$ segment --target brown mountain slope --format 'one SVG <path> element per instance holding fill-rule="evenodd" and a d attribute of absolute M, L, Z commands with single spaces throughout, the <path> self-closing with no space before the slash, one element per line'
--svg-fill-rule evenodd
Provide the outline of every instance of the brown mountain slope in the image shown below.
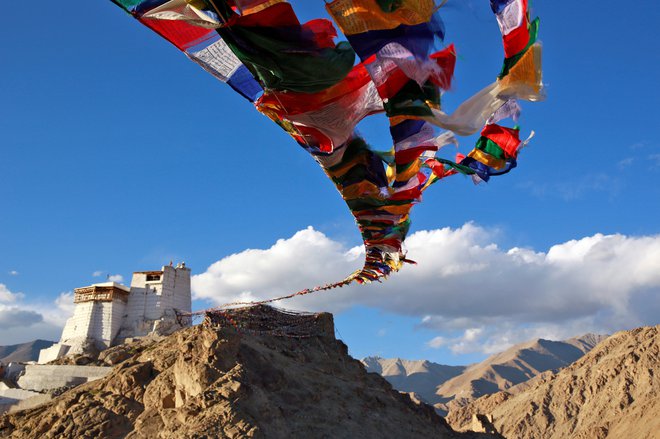
<path fill-rule="evenodd" d="M 447 409 L 450 411 L 462 406 L 479 397 L 506 389 L 528 380 L 543 372 L 550 370 L 555 370 L 573 363 L 606 337 L 601 335 L 587 334 L 583 336 L 563 341 L 554 341 L 539 339 L 516 345 L 501 353 L 492 356 L 480 363 L 468 367 L 462 374 L 443 383 L 437 389 L 435 393 L 448 404 L 435 404 L 439 410 Z"/>
<path fill-rule="evenodd" d="M 14 345 L 4 346 L 0 346 L 0 362 L 6 364 L 12 362 L 18 362 L 37 361 L 40 350 L 52 346 L 55 342 L 43 340 L 35 340 L 30 342 Z"/>
<path fill-rule="evenodd" d="M 474 415 L 478 414 L 491 416 L 494 427 L 507 438 L 541 438 L 546 439 L 572 438 L 617 439 L 621 438 L 640 439 L 660 438 L 660 325 L 616 333 L 602 342 L 575 363 L 556 373 L 545 373 L 521 389 L 513 388 L 515 394 L 501 392 L 478 399 L 467 406 L 450 412 L 448 420 L 457 430 L 471 426 Z"/>
<path fill-rule="evenodd" d="M 0 418 L 0 437 L 23 438 L 46 437 L 71 438 L 267 438 L 271 439 L 318 438 L 425 438 L 480 437 L 469 433 L 465 435 L 454 433 L 430 406 L 414 404 L 409 397 L 396 391 L 380 376 L 367 373 L 361 363 L 347 355 L 347 346 L 335 339 L 331 314 L 321 314 L 299 317 L 314 336 L 300 338 L 275 336 L 272 332 L 254 331 L 241 324 L 240 333 L 230 325 L 222 329 L 206 324 L 186 329 L 148 346 L 139 346 L 135 355 L 119 364 L 103 379 L 82 385 L 66 392 L 46 405 Z M 258 307 L 264 322 L 278 320 L 279 312 L 267 307 Z M 232 325 L 250 311 L 239 310 L 232 313 Z"/>
<path fill-rule="evenodd" d="M 462 373 L 467 368 L 463 366 L 451 366 L 443 365 L 424 360 L 406 360 L 398 358 L 388 359 L 377 357 L 365 357 L 362 361 L 368 372 L 381 374 L 395 389 L 404 392 L 414 393 L 430 405 L 439 401 L 435 392 L 437 387 L 446 381 Z"/>

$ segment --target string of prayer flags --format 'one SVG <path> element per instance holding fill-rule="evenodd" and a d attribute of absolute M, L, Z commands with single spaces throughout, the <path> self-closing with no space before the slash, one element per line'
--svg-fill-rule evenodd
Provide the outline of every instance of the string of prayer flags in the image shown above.
<path fill-rule="evenodd" d="M 475 182 L 488 181 L 491 177 L 507 173 L 516 167 L 519 151 L 529 140 L 521 141 L 518 125 L 521 110 L 518 100 L 536 101 L 543 98 L 541 46 L 538 40 L 539 21 L 530 19 L 527 0 L 491 0 L 491 7 L 502 36 L 504 62 L 497 79 L 450 112 L 442 108 L 442 94 L 451 89 L 458 49 L 452 44 L 444 44 L 445 28 L 440 16 L 442 6 L 434 0 L 333 0 L 326 3 L 326 9 L 348 41 L 336 42 L 338 34 L 332 22 L 324 17 L 300 23 L 291 3 L 285 0 L 110 0 L 186 54 L 189 59 L 251 101 L 257 110 L 282 127 L 299 145 L 307 150 L 334 184 L 353 215 L 365 245 L 365 260 L 363 266 L 342 280 L 262 302 L 268 302 L 357 283 L 378 281 L 413 261 L 407 259 L 403 244 L 411 225 L 411 208 L 422 200 L 422 193 L 435 182 L 459 173 L 471 176 Z M 365 118 L 382 112 L 389 118 L 391 142 L 388 148 L 374 148 L 356 132 L 356 125 Z M 459 145 L 456 137 L 481 132 L 473 150 L 452 160 L 437 155 L 447 144 Z M 512 129 L 501 124 L 509 118 L 517 125 Z"/>

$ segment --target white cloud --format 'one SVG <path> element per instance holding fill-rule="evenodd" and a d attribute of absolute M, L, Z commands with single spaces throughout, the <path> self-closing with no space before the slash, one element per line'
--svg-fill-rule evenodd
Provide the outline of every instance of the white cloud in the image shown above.
<path fill-rule="evenodd" d="M 115 282 L 119 283 L 123 282 L 124 279 L 122 275 L 118 274 L 113 274 L 115 275 L 109 275 L 107 279 L 110 282 Z"/>
<path fill-rule="evenodd" d="M 23 331 L 27 328 L 35 324 L 43 321 L 43 316 L 39 313 L 33 310 L 20 306 L 20 302 L 24 296 L 22 293 L 12 293 L 4 284 L 0 284 L 0 334 L 2 334 L 0 341 L 5 337 L 7 333 L 13 329 L 17 329 Z"/>
<path fill-rule="evenodd" d="M 440 348 L 447 345 L 450 341 L 447 337 L 439 336 L 434 337 L 434 338 L 427 342 L 427 345 L 432 348 Z"/>
<path fill-rule="evenodd" d="M 14 276 L 18 276 L 19 274 L 20 273 L 16 270 L 11 270 L 10 272 L 9 270 L 9 275 Z"/>
<path fill-rule="evenodd" d="M 63 325 L 69 316 L 73 315 L 75 307 L 74 300 L 74 294 L 73 291 L 63 292 L 56 298 L 55 302 L 56 308 L 57 306 L 56 315 L 50 316 L 50 320 L 59 323 Z"/>
<path fill-rule="evenodd" d="M 456 353 L 479 352 L 489 353 L 530 338 L 564 338 L 591 331 L 603 333 L 646 324 L 656 324 L 660 309 L 660 236 L 595 235 L 554 245 L 547 252 L 521 248 L 501 249 L 496 242 L 498 233 L 469 223 L 458 229 L 447 228 L 413 233 L 407 240 L 408 256 L 419 264 L 408 266 L 384 282 L 363 286 L 352 286 L 293 299 L 276 305 L 292 308 L 338 312 L 355 305 L 360 305 L 420 318 L 420 326 L 438 331 L 438 336 L 427 343 L 430 347 L 447 347 Z M 355 259 L 356 248 L 348 248 L 310 227 L 278 242 L 269 249 L 252 249 L 228 256 L 211 265 L 206 272 L 193 277 L 193 292 L 196 299 L 208 299 L 215 305 L 240 300 L 266 299 L 342 278 L 360 266 L 361 258 Z"/>
<path fill-rule="evenodd" d="M 461 354 L 473 352 L 481 349 L 475 349 L 475 347 L 480 346 L 480 341 L 481 341 L 485 330 L 484 327 L 478 327 L 474 328 L 469 328 L 465 330 L 461 336 L 451 340 L 444 340 L 444 344 L 449 346 L 451 351 L 457 354 Z M 436 342 L 436 348 L 441 346 Z"/>
<path fill-rule="evenodd" d="M 0 303 L 12 303 L 22 298 L 24 294 L 20 293 L 12 293 L 6 285 L 0 283 Z"/>
<path fill-rule="evenodd" d="M 124 279 L 122 275 L 120 274 L 108 274 L 106 278 L 107 278 L 107 281 L 121 283 Z M 99 277 L 103 276 L 106 272 L 101 270 L 97 270 L 92 273 L 92 277 Z"/>
<path fill-rule="evenodd" d="M 33 324 L 43 321 L 43 316 L 35 311 L 22 309 L 17 307 L 11 307 L 3 305 L 0 305 L 0 329 L 4 331 L 10 328 L 19 327 L 27 327 Z"/>
<path fill-rule="evenodd" d="M 61 293 L 53 303 L 26 303 L 24 294 L 10 292 L 5 285 L 0 284 L 0 345 L 8 345 L 26 342 L 36 339 L 58 340 L 65 322 L 73 313 L 73 296 L 72 292 Z"/>
<path fill-rule="evenodd" d="M 340 243 L 333 241 L 320 232 L 308 227 L 288 239 L 281 239 L 268 249 L 249 249 L 237 254 L 230 255 L 212 264 L 205 273 L 194 276 L 192 280 L 195 299 L 209 299 L 218 304 L 241 300 L 254 300 L 283 295 L 312 286 L 337 280 L 353 271 L 361 265 L 361 259 L 356 257 L 354 250 L 344 248 Z"/>
<path fill-rule="evenodd" d="M 433 348 L 448 347 L 451 352 L 457 355 L 478 352 L 490 355 L 501 352 L 513 345 L 526 341 L 541 338 L 552 340 L 562 340 L 592 332 L 603 334 L 610 333 L 622 328 L 605 327 L 591 317 L 587 317 L 555 323 L 551 322 L 521 323 L 517 321 L 502 321 L 489 324 L 456 332 L 454 336 L 448 337 L 436 337 L 427 342 L 427 346 Z"/>

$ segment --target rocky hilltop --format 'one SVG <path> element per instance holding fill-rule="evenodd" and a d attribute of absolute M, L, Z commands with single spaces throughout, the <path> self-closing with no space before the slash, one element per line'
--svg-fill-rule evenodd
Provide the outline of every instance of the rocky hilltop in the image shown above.
<path fill-rule="evenodd" d="M 549 439 L 572 438 L 617 439 L 621 438 L 648 439 L 660 439 L 660 378 L 658 374 L 660 341 L 660 325 L 615 333 L 573 364 L 556 373 L 547 372 L 528 382 L 505 391 L 479 398 L 468 405 L 451 411 L 447 419 L 455 429 L 473 428 L 477 419 L 493 426 L 499 433 L 508 438 L 538 438 Z"/>
<path fill-rule="evenodd" d="M 14 438 L 56 437 L 61 438 L 306 438 L 471 438 L 484 436 L 470 433 L 455 433 L 431 407 L 413 402 L 409 396 L 395 391 L 380 375 L 367 373 L 362 364 L 348 355 L 346 346 L 335 338 L 331 314 L 297 315 L 283 314 L 271 308 L 259 307 L 233 311 L 178 332 L 158 342 L 146 342 L 115 348 L 105 355 L 131 356 L 117 364 L 108 376 L 67 391 L 47 404 L 0 418 L 0 436 Z"/>

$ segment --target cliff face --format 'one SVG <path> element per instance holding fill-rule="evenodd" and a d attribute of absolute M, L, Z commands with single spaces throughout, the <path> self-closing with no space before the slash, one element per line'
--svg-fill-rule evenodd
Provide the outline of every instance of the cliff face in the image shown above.
<path fill-rule="evenodd" d="M 415 404 L 409 397 L 396 391 L 380 376 L 367 373 L 361 363 L 348 356 L 346 345 L 335 339 L 331 314 L 312 315 L 317 335 L 301 338 L 236 329 L 230 325 L 223 328 L 205 324 L 183 330 L 148 346 L 140 346 L 140 352 L 117 365 L 106 378 L 77 387 L 63 394 L 46 405 L 0 418 L 0 436 L 16 438 L 53 437 L 64 438 L 94 437 L 169 438 L 359 438 L 479 437 L 471 434 L 458 435 L 428 406 Z"/>
<path fill-rule="evenodd" d="M 496 430 L 508 438 L 593 438 L 597 439 L 612 438 L 660 438 L 660 378 L 658 374 L 660 341 L 660 326 L 655 326 L 620 332 L 599 343 L 595 348 L 571 365 L 556 373 L 547 372 L 528 382 L 505 391 L 479 398 L 466 406 L 451 411 L 447 419 L 453 427 L 459 429 L 470 428 L 476 415 L 482 415 L 491 420 Z"/>

